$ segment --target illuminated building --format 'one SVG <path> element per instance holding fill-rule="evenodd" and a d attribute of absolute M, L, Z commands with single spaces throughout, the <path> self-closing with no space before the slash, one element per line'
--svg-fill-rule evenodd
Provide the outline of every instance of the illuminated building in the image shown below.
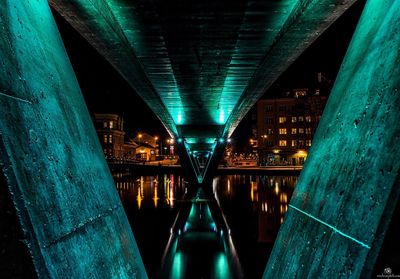
<path fill-rule="evenodd" d="M 156 155 L 158 155 L 158 137 L 154 137 L 144 132 L 142 132 L 137 134 L 137 136 L 132 140 L 137 144 L 136 149 L 136 159 L 142 161 L 152 161 L 156 159 Z"/>
<path fill-rule="evenodd" d="M 327 96 L 321 95 L 318 88 L 311 94 L 310 89 L 294 89 L 289 96 L 275 99 L 264 99 L 257 102 L 258 155 L 260 164 L 279 164 L 300 165 L 304 163 L 308 151 L 311 146 L 313 137 L 317 127 L 327 100 Z"/>
<path fill-rule="evenodd" d="M 113 114 L 95 114 L 94 119 L 95 127 L 104 153 L 107 159 L 116 159 L 118 160 L 124 158 L 124 137 L 125 133 L 123 129 L 123 119 L 119 115 Z"/>

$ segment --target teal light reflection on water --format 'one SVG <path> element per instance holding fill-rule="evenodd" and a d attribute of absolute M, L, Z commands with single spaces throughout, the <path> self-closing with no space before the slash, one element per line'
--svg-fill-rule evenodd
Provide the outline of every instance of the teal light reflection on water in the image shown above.
<path fill-rule="evenodd" d="M 215 267 L 214 274 L 214 278 L 224 279 L 227 278 L 232 278 L 232 274 L 231 274 L 229 266 L 227 257 L 225 253 L 221 252 L 216 255 L 214 263 Z"/>
<path fill-rule="evenodd" d="M 171 274 L 170 278 L 173 279 L 183 278 L 184 276 L 184 256 L 182 252 L 176 252 L 174 257 Z"/>

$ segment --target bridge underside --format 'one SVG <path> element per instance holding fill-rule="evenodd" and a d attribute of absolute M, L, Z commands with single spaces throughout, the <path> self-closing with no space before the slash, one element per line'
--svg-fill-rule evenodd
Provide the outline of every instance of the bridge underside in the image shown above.
<path fill-rule="evenodd" d="M 3 115 L 0 121 L 0 159 L 25 235 L 25 242 L 31 252 L 39 278 L 73 277 L 118 278 L 147 278 L 146 272 L 108 169 L 92 123 L 46 0 L 28 0 L 17 2 L 5 1 L 0 4 L 0 60 L 2 64 L 0 79 L 0 107 Z M 399 197 L 399 182 L 400 96 L 400 65 L 399 1 L 369 0 L 321 121 L 308 159 L 301 176 L 265 272 L 265 277 L 369 277 L 394 207 Z M 289 12 L 280 25 L 268 51 L 264 52 L 243 91 L 238 95 L 230 113 L 223 113 L 223 123 L 212 122 L 212 108 L 221 112 L 222 97 L 210 98 L 210 112 L 205 102 L 198 113 L 210 114 L 191 122 L 190 106 L 180 117 L 170 110 L 168 93 L 161 95 L 157 84 L 146 70 L 144 55 L 136 55 L 135 42 L 139 47 L 142 41 L 129 41 L 130 28 L 114 22 L 124 15 L 126 1 L 99 1 L 51 1 L 55 7 L 63 8 L 66 17 L 81 24 L 76 26 L 125 77 L 148 102 L 173 135 L 182 140 L 180 148 L 190 155 L 200 152 L 202 156 L 216 156 L 234 127 L 258 96 L 290 62 L 309 44 L 325 24 L 341 10 L 329 1 L 300 1 L 292 6 L 303 13 Z M 165 67 L 167 84 L 176 83 L 178 91 L 195 93 L 194 102 L 201 104 L 201 87 L 184 83 L 186 76 L 171 62 L 171 68 Z M 301 15 L 324 9 L 325 19 L 308 26 L 310 34 L 297 28 L 312 18 Z M 193 155 L 189 162 L 201 172 L 206 165 Z M 233 57 L 225 71 L 225 77 L 241 71 L 232 65 Z M 263 16 L 262 9 L 257 6 L 248 16 Z M 280 58 L 286 42 L 295 41 L 286 45 L 287 59 Z M 175 81 L 168 80 L 168 71 L 174 71 Z M 206 133 L 196 134 L 202 127 L 209 127 Z M 233 6 L 238 10 L 244 3 L 236 2 Z M 132 14 L 144 16 L 142 12 L 128 12 Z M 246 31 L 246 24 L 237 27 Z M 241 54 L 238 48 L 232 56 Z M 280 1 L 288 5 L 292 1 Z M 224 69 L 221 61 L 220 72 Z"/>
<path fill-rule="evenodd" d="M 180 157 L 187 162 L 187 177 L 193 177 L 192 181 L 198 183 L 209 180 L 207 174 L 216 166 L 221 155 L 218 146 L 224 145 L 240 121 L 266 90 L 297 57 L 357 0 L 321 0 L 317 1 L 301 0 L 268 1 L 226 0 L 182 1 L 178 0 L 136 1 L 120 0 L 98 1 L 76 0 L 48 0 L 52 7 L 59 13 L 118 70 L 161 120 L 169 132 L 178 141 Z"/>

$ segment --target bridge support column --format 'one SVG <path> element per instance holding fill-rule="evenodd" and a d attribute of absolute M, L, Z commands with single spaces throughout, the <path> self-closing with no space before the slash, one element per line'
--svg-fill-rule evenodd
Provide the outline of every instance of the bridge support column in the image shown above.
<path fill-rule="evenodd" d="M 264 274 L 264 278 L 284 277 L 289 278 L 370 278 L 386 230 L 399 196 L 400 138 L 400 31 L 400 1 L 369 0 L 366 6 L 338 76 L 317 131 L 310 153 L 294 193 Z"/>
<path fill-rule="evenodd" d="M 201 177 L 199 180 L 199 174 L 194 162 L 195 158 L 192 156 L 195 155 L 190 153 L 184 143 L 177 143 L 177 149 L 181 163 L 182 168 L 184 172 L 185 177 L 189 182 L 195 193 L 197 188 L 201 186 L 211 187 L 212 180 L 216 170 L 222 157 L 226 144 L 225 142 L 217 142 L 212 152 L 210 152 L 209 158 L 206 158 L 210 161 L 204 166 L 204 171 L 201 175 Z M 205 194 L 210 194 L 207 190 Z"/>
<path fill-rule="evenodd" d="M 2 115 L 0 119 L 0 159 L 25 235 L 25 242 L 31 252 L 39 278 L 147 278 L 145 270 L 137 246 L 115 188 L 83 98 L 46 0 L 35 0 L 13 1 L 5 0 L 0 3 L 0 64 L 0 110 Z"/>

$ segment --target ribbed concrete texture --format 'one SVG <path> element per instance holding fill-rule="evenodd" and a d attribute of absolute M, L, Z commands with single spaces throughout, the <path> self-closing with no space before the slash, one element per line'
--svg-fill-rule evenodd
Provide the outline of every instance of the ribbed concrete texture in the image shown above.
<path fill-rule="evenodd" d="M 264 278 L 369 278 L 386 229 L 399 195 L 400 137 L 400 29 L 400 1 L 376 0 L 368 0 L 361 19 L 341 68 L 313 142 L 313 146 L 299 181 L 264 274 Z"/>
<path fill-rule="evenodd" d="M 13 1 L 6 0 L 0 2 L 0 112 L 0 141 L 1 159 L 6 177 L 23 227 L 25 242 L 30 248 L 38 274 L 40 278 L 147 278 L 138 249 L 105 161 L 81 93 L 46 0 L 35 0 Z"/>

